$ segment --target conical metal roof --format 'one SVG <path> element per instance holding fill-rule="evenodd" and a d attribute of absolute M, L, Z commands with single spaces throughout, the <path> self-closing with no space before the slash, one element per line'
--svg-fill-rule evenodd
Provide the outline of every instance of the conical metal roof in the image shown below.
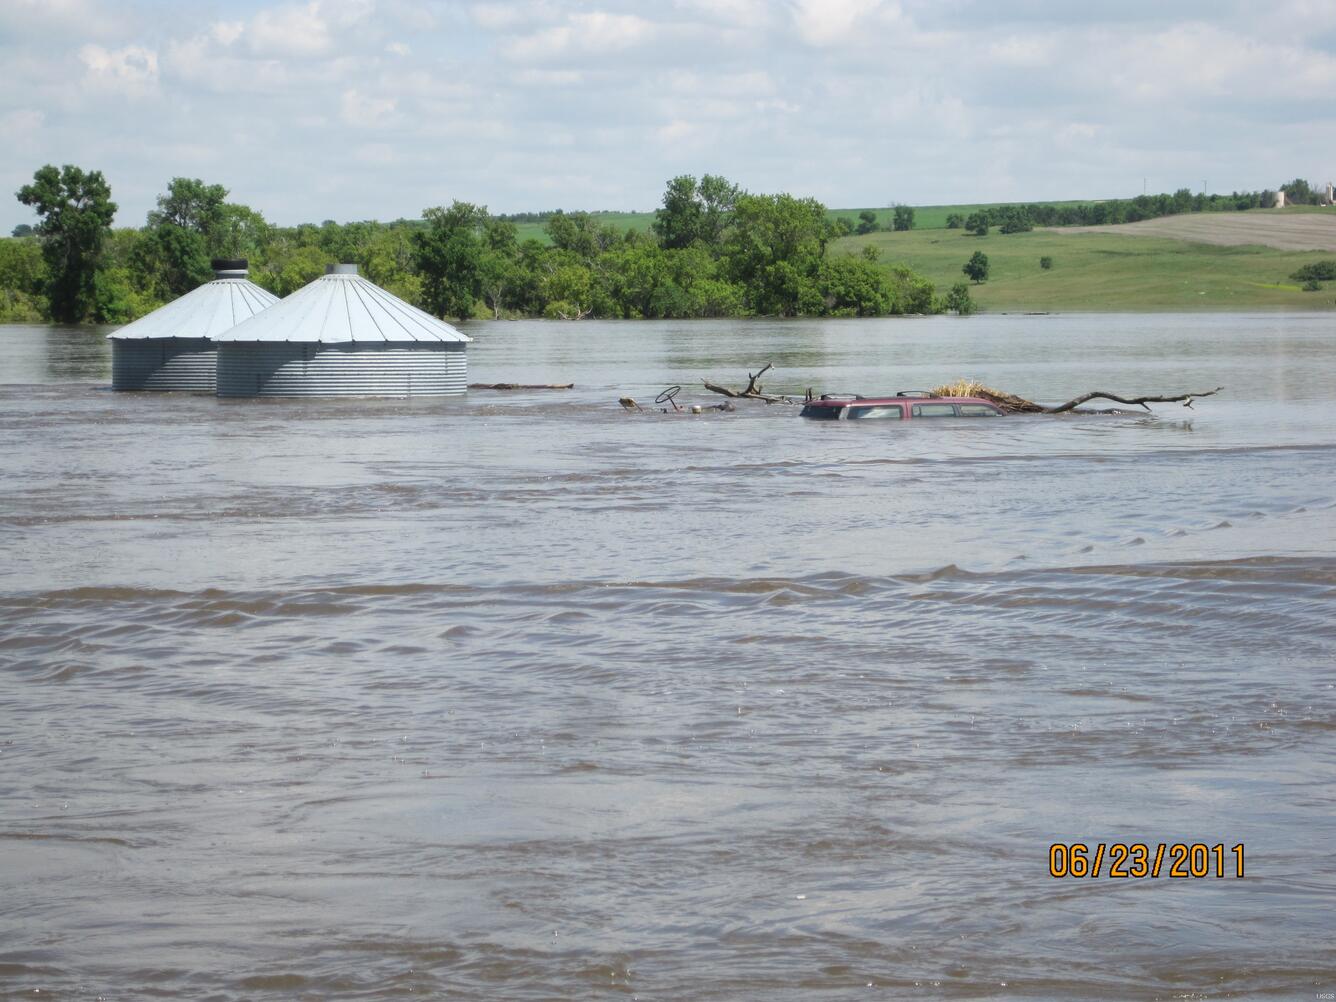
<path fill-rule="evenodd" d="M 452 326 L 409 304 L 357 274 L 355 265 L 330 265 L 330 271 L 287 297 L 271 308 L 231 329 L 216 339 L 221 342 L 292 342 L 327 343 L 372 342 L 468 342 L 472 340 Z"/>
<path fill-rule="evenodd" d="M 277 297 L 248 280 L 246 261 L 215 261 L 215 279 L 108 335 L 115 339 L 212 338 L 261 312 L 279 301 Z"/>

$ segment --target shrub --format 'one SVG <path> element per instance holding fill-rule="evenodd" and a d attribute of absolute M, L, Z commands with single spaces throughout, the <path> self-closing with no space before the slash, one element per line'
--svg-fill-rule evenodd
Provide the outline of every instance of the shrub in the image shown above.
<path fill-rule="evenodd" d="M 1320 291 L 1323 287 L 1321 283 L 1315 279 L 1309 278 L 1302 287 L 1303 291 Z"/>
<path fill-rule="evenodd" d="M 1326 259 L 1302 267 L 1292 273 L 1291 278 L 1297 281 L 1319 281 L 1336 280 L 1336 260 Z"/>
<path fill-rule="evenodd" d="M 973 314 L 977 308 L 971 296 L 968 284 L 964 282 L 954 283 L 943 303 L 945 309 L 955 311 L 958 315 L 965 316 Z"/>
<path fill-rule="evenodd" d="M 1053 265 L 1053 260 L 1051 256 L 1042 256 L 1039 261 L 1041 269 L 1050 271 Z"/>

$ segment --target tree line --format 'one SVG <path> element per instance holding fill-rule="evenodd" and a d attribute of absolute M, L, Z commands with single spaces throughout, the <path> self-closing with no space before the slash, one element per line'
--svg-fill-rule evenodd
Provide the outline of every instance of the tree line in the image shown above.
<path fill-rule="evenodd" d="M 1003 205 L 978 209 L 971 214 L 953 213 L 947 216 L 947 229 L 964 229 L 978 235 L 986 235 L 990 228 L 996 227 L 1003 233 L 1025 232 L 1036 226 L 1051 227 L 1100 225 L 1127 223 L 1165 216 L 1197 212 L 1224 212 L 1276 207 L 1277 191 L 1234 192 L 1228 195 L 1196 193 L 1182 187 L 1172 194 L 1143 195 L 1128 199 L 1113 199 L 1082 204 L 1060 205 L 1039 203 Z M 1279 187 L 1285 194 L 1287 204 L 1322 204 L 1323 195 L 1303 179 L 1297 179 Z"/>
<path fill-rule="evenodd" d="M 47 165 L 16 196 L 36 211 L 41 221 L 0 242 L 0 320 L 126 323 L 211 279 L 211 257 L 247 257 L 254 282 L 283 297 L 322 274 L 330 262 L 356 262 L 368 279 L 439 317 L 466 319 L 484 312 L 494 317 L 686 318 L 762 315 L 856 316 L 969 311 L 965 283 L 940 298 L 931 282 L 902 265 L 884 265 L 873 247 L 858 255 L 830 253 L 829 246 L 844 230 L 815 198 L 750 193 L 720 176 L 679 176 L 669 181 L 649 233 L 615 227 L 595 213 L 555 211 L 541 214 L 549 242 L 520 238 L 514 217 L 491 215 L 484 206 L 461 201 L 424 210 L 421 219 L 275 226 L 249 206 L 229 201 L 227 188 L 198 179 L 174 177 L 141 228 L 111 228 L 116 207 L 102 172 Z"/>

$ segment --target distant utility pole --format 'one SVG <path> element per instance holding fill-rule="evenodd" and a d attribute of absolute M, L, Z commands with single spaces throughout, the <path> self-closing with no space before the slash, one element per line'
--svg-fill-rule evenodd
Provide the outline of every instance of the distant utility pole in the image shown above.
<path fill-rule="evenodd" d="M 1147 178 L 1143 177 L 1143 195 L 1147 194 Z"/>
<path fill-rule="evenodd" d="M 1203 179 L 1202 192 L 1204 196 L 1207 191 L 1207 180 Z"/>

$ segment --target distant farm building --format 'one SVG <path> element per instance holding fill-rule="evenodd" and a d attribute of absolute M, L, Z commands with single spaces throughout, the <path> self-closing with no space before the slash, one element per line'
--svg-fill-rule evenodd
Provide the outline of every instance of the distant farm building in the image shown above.
<path fill-rule="evenodd" d="M 458 394 L 466 392 L 466 346 L 470 339 L 452 326 L 407 303 L 359 275 L 355 264 L 330 265 L 328 272 L 268 310 L 226 332 L 218 339 L 217 394 L 222 397 L 279 396 L 381 396 L 408 397 Z"/>
<path fill-rule="evenodd" d="M 109 335 L 112 345 L 112 388 L 118 390 L 215 392 L 216 348 L 214 337 L 261 312 L 278 301 L 276 297 L 248 280 L 248 263 L 245 259 L 231 260 L 215 259 L 212 263 L 216 278 Z"/>

